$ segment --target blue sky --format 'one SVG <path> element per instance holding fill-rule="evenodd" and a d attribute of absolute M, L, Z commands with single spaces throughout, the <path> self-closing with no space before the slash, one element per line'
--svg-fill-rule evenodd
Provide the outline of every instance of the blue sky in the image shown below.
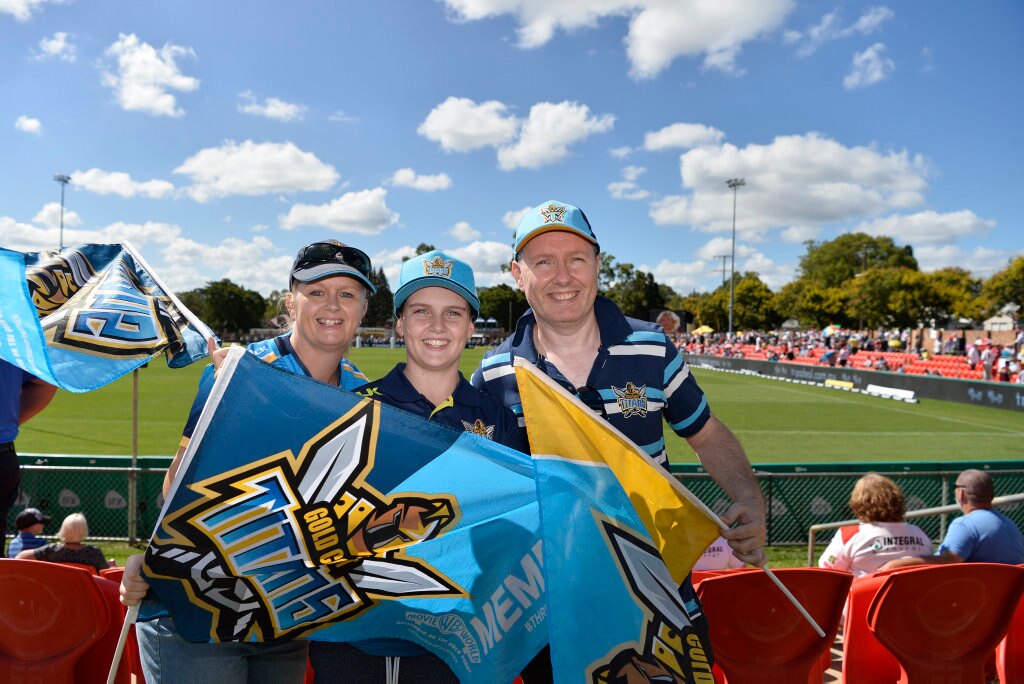
<path fill-rule="evenodd" d="M 64 221 L 65 245 L 129 239 L 173 290 L 186 290 L 226 277 L 265 294 L 283 287 L 296 249 L 328 236 L 359 246 L 394 279 L 402 258 L 423 241 L 452 251 L 474 265 L 480 286 L 509 281 L 499 267 L 511 257 L 511 232 L 522 210 L 552 198 L 579 205 L 588 213 L 601 245 L 617 259 L 651 271 L 682 294 L 721 284 L 722 255 L 730 254 L 733 197 L 724 181 L 744 177 L 737 201 L 736 269 L 757 271 L 774 290 L 793 278 L 806 240 L 825 240 L 856 229 L 911 244 L 924 271 L 955 264 L 987 277 L 1022 252 L 1024 4 L 1008 0 L 969 5 L 911 0 L 899 4 L 721 0 L 387 0 L 327 3 L 233 2 L 115 2 L 0 0 L 0 246 L 29 252 L 58 246 L 60 189 L 52 175 L 69 174 Z"/>

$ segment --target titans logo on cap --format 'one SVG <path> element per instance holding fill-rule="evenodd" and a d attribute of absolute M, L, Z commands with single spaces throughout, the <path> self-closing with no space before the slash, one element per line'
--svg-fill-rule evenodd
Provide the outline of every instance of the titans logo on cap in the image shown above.
<path fill-rule="evenodd" d="M 566 207 L 557 205 L 553 203 L 540 210 L 541 215 L 544 217 L 546 223 L 563 223 Z"/>
<path fill-rule="evenodd" d="M 453 265 L 453 261 L 444 259 L 438 255 L 429 260 L 423 259 L 424 276 L 430 276 L 446 278 L 451 278 L 451 273 Z"/>

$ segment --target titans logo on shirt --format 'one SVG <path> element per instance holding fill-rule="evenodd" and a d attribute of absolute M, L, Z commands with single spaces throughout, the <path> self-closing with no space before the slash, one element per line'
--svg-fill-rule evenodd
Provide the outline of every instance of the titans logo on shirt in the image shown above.
<path fill-rule="evenodd" d="M 26 278 L 31 298 L 37 310 L 48 345 L 106 357 L 150 357 L 165 347 L 171 356 L 185 349 L 180 330 L 188 324 L 167 295 L 156 295 L 140 281 L 134 270 L 121 258 L 98 274 L 81 251 L 70 249 L 26 270 Z"/>
<path fill-rule="evenodd" d="M 493 440 L 494 438 L 495 425 L 485 425 L 481 419 L 477 419 L 471 423 L 465 420 L 461 421 L 465 431 L 477 435 Z"/>
<path fill-rule="evenodd" d="M 641 386 L 638 389 L 632 381 L 628 381 L 625 388 L 619 388 L 612 386 L 620 410 L 624 418 L 629 418 L 635 416 L 646 417 L 648 409 L 647 396 L 647 386 Z"/>
<path fill-rule="evenodd" d="M 450 278 L 453 265 L 453 261 L 444 259 L 438 255 L 431 259 L 423 259 L 422 261 L 424 268 L 424 276 L 430 276 L 446 278 Z"/>
<path fill-rule="evenodd" d="M 669 684 L 703 683 L 713 684 L 715 680 L 702 643 L 692 625 L 690 607 L 684 605 L 676 586 L 655 548 L 646 540 L 606 518 L 600 520 L 605 536 L 614 552 L 624 582 L 649 616 L 637 641 L 629 644 L 588 668 L 593 684 L 608 684 L 653 682 Z"/>
<path fill-rule="evenodd" d="M 461 515 L 452 496 L 409 493 L 386 496 L 365 482 L 374 462 L 380 407 L 367 399 L 307 441 L 298 456 L 289 451 L 268 456 L 190 486 L 201 498 L 165 516 L 161 531 L 168 537 L 155 536 L 147 556 L 147 572 L 161 577 L 182 576 L 180 564 L 188 564 L 189 593 L 214 615 L 211 637 L 218 641 L 299 637 L 322 625 L 346 619 L 373 607 L 379 598 L 419 596 L 458 596 L 466 593 L 433 567 L 404 553 L 407 546 L 442 535 Z"/>

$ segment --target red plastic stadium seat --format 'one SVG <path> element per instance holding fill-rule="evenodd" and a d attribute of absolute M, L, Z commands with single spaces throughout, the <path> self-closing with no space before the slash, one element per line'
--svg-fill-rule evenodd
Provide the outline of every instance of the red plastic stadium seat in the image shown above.
<path fill-rule="evenodd" d="M 899 664 L 894 655 L 884 646 L 877 639 L 867 626 L 867 610 L 879 588 L 890 573 L 881 573 L 859 578 L 853 581 L 850 591 L 843 631 L 842 680 L 843 684 L 859 684 L 863 682 L 894 682 L 899 678 L 900 670 Z M 921 566 L 912 566 L 897 572 L 912 572 Z"/>
<path fill-rule="evenodd" d="M 59 562 L 59 564 L 87 571 L 87 572 L 98 577 L 99 573 L 95 567 L 87 564 L 72 562 Z"/>
<path fill-rule="evenodd" d="M 901 667 L 901 683 L 914 682 L 950 683 L 985 681 L 985 661 L 1006 633 L 1024 586 L 1024 568 L 1012 565 L 989 563 L 959 563 L 946 565 L 928 566 L 915 573 L 895 573 L 886 577 L 868 608 L 868 627 L 885 646 L 896 655 Z"/>
<path fill-rule="evenodd" d="M 109 579 L 94 575 L 93 580 L 101 592 L 109 620 L 108 627 L 100 639 L 82 655 L 75 667 L 74 682 L 84 684 L 105 684 L 123 623 L 126 610 L 119 600 L 119 584 Z M 130 632 L 115 678 L 116 684 L 130 684 L 133 674 L 141 675 L 141 662 L 133 626 Z"/>
<path fill-rule="evenodd" d="M 735 684 L 779 682 L 822 682 L 821 656 L 834 641 L 852 577 L 848 573 L 817 568 L 786 568 L 773 571 L 827 634 L 824 639 L 819 636 L 763 571 L 736 572 L 705 578 L 696 590 L 707 613 L 714 617 L 710 622 L 710 634 L 716 658 L 717 680 Z"/>
<path fill-rule="evenodd" d="M 0 628 L 0 681 L 9 683 L 28 682 L 72 682 L 77 661 L 95 644 L 102 639 L 111 620 L 101 590 L 92 576 L 78 569 L 51 562 L 7 559 L 0 563 Z"/>
<path fill-rule="evenodd" d="M 1019 600 L 1006 635 L 1000 643 L 996 651 L 996 665 L 999 682 L 1007 682 L 1024 681 L 1024 600 Z"/>

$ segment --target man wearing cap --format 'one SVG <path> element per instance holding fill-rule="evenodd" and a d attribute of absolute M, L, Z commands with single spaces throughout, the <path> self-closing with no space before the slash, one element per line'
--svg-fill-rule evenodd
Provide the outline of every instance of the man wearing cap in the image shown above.
<path fill-rule="evenodd" d="M 994 483 L 989 473 L 975 469 L 969 469 L 959 473 L 954 486 L 954 498 L 964 514 L 950 523 L 944 539 L 934 555 L 893 560 L 882 566 L 879 571 L 919 564 L 942 564 L 962 562 L 984 562 L 1014 564 L 1024 563 L 1024 538 L 1018 526 L 1004 514 L 992 508 L 992 501 L 994 497 Z"/>
<path fill-rule="evenodd" d="M 462 352 L 474 332 L 474 321 L 480 306 L 472 270 L 468 264 L 443 251 L 435 250 L 412 258 L 403 263 L 394 297 L 395 332 L 405 340 L 407 362 L 399 364 L 384 377 L 354 390 L 358 393 L 456 430 L 469 432 L 525 452 L 526 442 L 514 413 L 500 402 L 472 386 L 458 370 Z M 387 671 L 400 671 L 404 682 L 457 683 L 457 678 L 441 659 L 412 642 L 396 639 L 373 639 L 350 644 L 313 641 L 310 645 L 310 661 L 316 674 L 315 682 L 348 681 L 346 673 L 359 673 L 358 681 L 385 681 Z"/>
<path fill-rule="evenodd" d="M 733 528 L 722 534 L 739 560 L 756 565 L 764 564 L 765 519 L 763 497 L 745 453 L 733 434 L 712 414 L 705 397 L 681 355 L 659 326 L 625 317 L 612 301 L 598 295 L 599 245 L 589 221 L 579 207 L 550 200 L 527 212 L 517 228 L 511 272 L 531 307 L 519 320 L 512 335 L 484 357 L 471 382 L 499 399 L 521 416 L 522 406 L 512 365 L 516 356 L 525 358 L 598 412 L 662 466 L 668 468 L 662 419 L 690 443 L 705 469 L 733 501 L 721 518 Z M 645 411 L 621 411 L 619 401 L 630 386 L 644 389 Z M 693 607 L 694 625 L 707 636 L 706 623 L 689 580 L 680 589 L 686 604 Z"/>
<path fill-rule="evenodd" d="M 20 489 L 20 466 L 14 443 L 20 426 L 47 406 L 56 392 L 56 388 L 12 364 L 0 359 L 0 522 L 3 528 L 3 541 L 6 542 L 9 512 L 17 500 Z"/>
<path fill-rule="evenodd" d="M 21 551 L 38 549 L 47 544 L 46 540 L 42 539 L 37 536 L 43 532 L 45 525 L 50 522 L 51 518 L 35 508 L 27 508 L 16 516 L 15 526 L 19 532 L 10 543 L 7 556 L 14 559 Z"/>

